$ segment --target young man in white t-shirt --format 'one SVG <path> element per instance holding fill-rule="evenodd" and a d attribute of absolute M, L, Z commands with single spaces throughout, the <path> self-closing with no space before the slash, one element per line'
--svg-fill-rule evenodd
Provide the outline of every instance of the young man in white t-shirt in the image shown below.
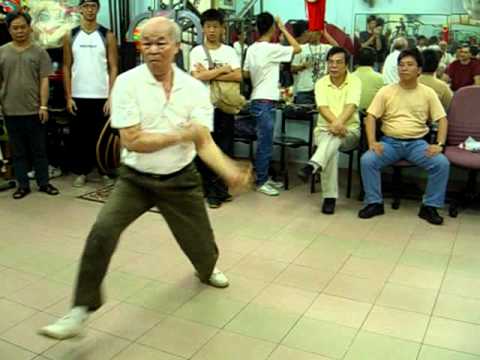
<path fill-rule="evenodd" d="M 247 52 L 245 63 L 245 76 L 251 78 L 253 87 L 250 110 L 256 121 L 257 133 L 257 149 L 255 162 L 257 191 L 270 196 L 278 196 L 279 192 L 274 182 L 268 179 L 268 172 L 272 155 L 275 105 L 280 98 L 279 79 L 280 63 L 292 61 L 293 55 L 301 52 L 301 47 L 291 34 L 287 30 L 279 18 L 274 19 L 271 14 L 266 12 L 258 15 L 256 19 L 257 26 L 260 37 L 257 42 L 250 46 Z M 275 23 L 290 45 L 286 46 L 271 43 L 276 28 Z"/>
<path fill-rule="evenodd" d="M 323 32 L 312 32 L 307 35 L 308 40 L 306 44 L 302 45 L 302 52 L 294 57 L 292 64 L 292 72 L 294 75 L 294 85 L 295 103 L 300 104 L 315 104 L 315 100 L 314 89 L 316 81 L 320 79 L 327 74 L 327 63 L 326 58 L 329 50 L 334 46 L 338 46 L 337 41 L 330 36 L 326 30 Z M 323 44 L 319 41 L 324 34 L 329 44 Z"/>
<path fill-rule="evenodd" d="M 240 60 L 233 48 L 222 43 L 225 32 L 225 25 L 223 13 L 215 9 L 210 9 L 201 14 L 201 18 L 204 34 L 204 44 L 194 47 L 190 54 L 190 73 L 197 79 L 203 81 L 208 87 L 211 80 L 230 81 L 241 82 Z M 216 174 L 215 174 L 199 160 L 198 166 L 203 179 L 205 195 L 210 208 L 219 208 L 223 202 L 232 200 L 232 196 L 228 193 L 228 189 Z M 233 155 L 234 134 L 234 115 L 226 113 L 215 107 L 214 118 L 214 125 L 213 138 L 223 152 L 231 156 Z M 208 55 L 205 47 L 208 51 L 212 63 L 210 64 Z"/>
<path fill-rule="evenodd" d="M 63 40 L 64 72 L 64 88 L 67 110 L 72 115 L 70 129 L 73 170 L 77 175 L 73 183 L 74 188 L 84 186 L 88 175 L 96 165 L 106 186 L 112 182 L 107 175 L 103 173 L 98 164 L 96 152 L 97 141 L 108 119 L 110 108 L 110 94 L 118 72 L 118 63 L 117 42 L 114 33 L 97 23 L 97 17 L 100 10 L 100 0 L 79 0 L 79 7 L 82 18 L 80 26 L 65 35 Z"/>

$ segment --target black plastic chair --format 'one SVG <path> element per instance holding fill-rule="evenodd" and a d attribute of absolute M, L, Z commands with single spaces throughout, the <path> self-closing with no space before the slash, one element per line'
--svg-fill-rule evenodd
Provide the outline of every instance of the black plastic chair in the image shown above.
<path fill-rule="evenodd" d="M 281 135 L 275 138 L 273 144 L 280 147 L 280 151 L 281 172 L 284 178 L 284 187 L 287 191 L 289 187 L 289 179 L 288 166 L 289 154 L 288 149 L 297 149 L 303 147 L 307 147 L 308 151 L 308 157 L 311 157 L 313 149 L 313 131 L 315 119 L 315 113 L 311 107 L 293 106 L 288 106 L 282 109 L 282 114 Z M 309 121 L 309 135 L 307 140 L 297 137 L 288 136 L 286 133 L 286 122 L 289 120 L 304 121 Z"/>

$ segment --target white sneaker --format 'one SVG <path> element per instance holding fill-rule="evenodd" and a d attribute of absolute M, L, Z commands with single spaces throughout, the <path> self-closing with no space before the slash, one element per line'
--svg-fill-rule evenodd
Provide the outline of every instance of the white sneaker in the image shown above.
<path fill-rule="evenodd" d="M 45 336 L 60 340 L 71 338 L 80 335 L 84 332 L 84 324 L 88 317 L 87 307 L 82 306 L 78 306 L 80 307 L 75 307 L 65 316 L 61 318 L 52 324 L 39 329 L 38 333 Z"/>
<path fill-rule="evenodd" d="M 270 196 L 277 196 L 280 194 L 277 188 L 276 188 L 272 186 L 266 182 L 261 186 L 257 187 L 256 191 L 264 194 Z"/>
<path fill-rule="evenodd" d="M 225 288 L 229 286 L 229 281 L 225 274 L 217 268 L 215 267 L 214 271 L 213 272 L 208 281 L 208 284 L 214 287 L 221 288 Z"/>
<path fill-rule="evenodd" d="M 106 175 L 103 175 L 102 178 L 102 182 L 105 187 L 114 185 L 114 180 Z"/>
<path fill-rule="evenodd" d="M 282 189 L 284 189 L 284 183 L 280 181 L 275 181 L 271 178 L 269 178 L 266 183 L 272 187 L 273 187 L 279 190 Z"/>
<path fill-rule="evenodd" d="M 73 185 L 73 187 L 83 187 L 85 184 L 87 180 L 85 175 L 80 175 L 74 180 Z"/>

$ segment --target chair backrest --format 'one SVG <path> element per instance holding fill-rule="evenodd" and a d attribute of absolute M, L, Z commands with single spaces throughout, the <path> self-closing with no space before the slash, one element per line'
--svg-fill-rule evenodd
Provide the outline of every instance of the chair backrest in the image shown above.
<path fill-rule="evenodd" d="M 448 114 L 448 127 L 447 144 L 455 146 L 465 141 L 467 137 L 471 136 L 480 142 L 480 86 L 468 86 L 462 88 L 455 92 L 454 96 L 451 103 Z"/>

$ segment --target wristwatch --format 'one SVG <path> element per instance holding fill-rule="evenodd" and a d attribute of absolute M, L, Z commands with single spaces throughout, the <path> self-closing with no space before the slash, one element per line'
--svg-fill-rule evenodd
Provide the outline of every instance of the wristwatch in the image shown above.
<path fill-rule="evenodd" d="M 445 148 L 445 144 L 444 144 L 441 142 L 437 142 L 436 145 L 441 147 L 443 150 Z"/>

